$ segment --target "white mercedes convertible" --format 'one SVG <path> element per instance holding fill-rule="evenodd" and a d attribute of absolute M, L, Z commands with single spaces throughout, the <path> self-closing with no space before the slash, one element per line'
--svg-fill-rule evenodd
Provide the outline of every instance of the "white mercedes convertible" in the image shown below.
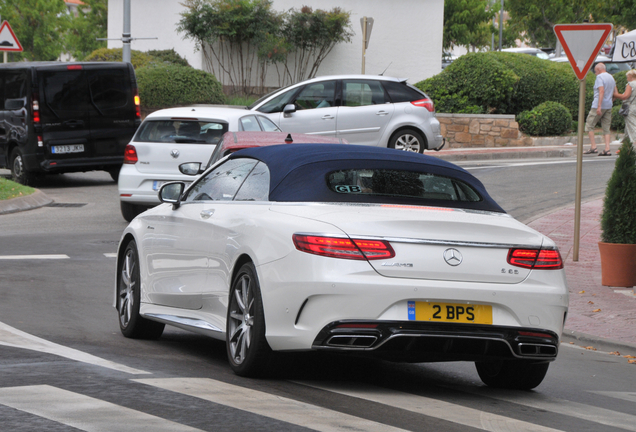
<path fill-rule="evenodd" d="M 160 205 L 136 217 L 124 231 L 118 251 L 115 300 L 121 332 L 130 338 L 159 338 L 167 324 L 226 341 L 230 365 L 238 375 L 252 376 L 264 373 L 274 352 L 322 350 L 411 362 L 474 361 L 481 380 L 489 386 L 528 389 L 539 386 L 557 353 L 568 308 L 568 293 L 562 259 L 553 241 L 505 214 L 475 177 L 453 164 L 425 155 L 380 148 L 331 144 L 292 144 L 241 150 L 217 162 L 186 188 L 183 182 L 166 183 L 159 191 Z"/>

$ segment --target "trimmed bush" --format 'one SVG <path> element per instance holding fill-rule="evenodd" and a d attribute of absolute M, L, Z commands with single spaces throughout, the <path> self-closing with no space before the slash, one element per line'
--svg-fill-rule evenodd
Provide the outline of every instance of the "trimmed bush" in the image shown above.
<path fill-rule="evenodd" d="M 601 241 L 608 243 L 636 244 L 636 153 L 628 137 L 626 136 L 621 147 L 620 152 L 615 164 L 615 168 L 608 182 L 605 195 L 603 211 L 601 215 Z"/>
<path fill-rule="evenodd" d="M 94 51 L 85 58 L 84 61 L 97 61 L 122 62 L 122 48 L 113 49 L 101 48 Z M 149 65 L 154 60 L 151 56 L 143 52 L 132 50 L 131 53 L 131 63 L 135 69 Z"/>
<path fill-rule="evenodd" d="M 625 117 L 624 117 L 618 113 L 619 110 L 621 106 L 620 105 L 616 105 L 612 107 L 611 125 L 611 129 L 619 132 L 624 131 L 625 127 Z"/>
<path fill-rule="evenodd" d="M 189 67 L 165 64 L 159 65 L 156 64 L 140 68 L 136 72 L 141 102 L 144 108 L 162 108 L 179 105 L 202 104 L 226 104 L 226 97 L 223 92 L 222 86 L 213 75 L 204 71 Z"/>
<path fill-rule="evenodd" d="M 462 56 L 447 67 L 439 74 L 433 77 L 415 84 L 420 89 L 433 99 L 437 112 L 456 113 L 506 113 L 500 110 L 508 105 L 512 96 L 514 87 L 519 78 L 508 68 L 486 53 L 469 53 Z"/>
<path fill-rule="evenodd" d="M 487 52 L 483 53 L 473 53 L 461 56 L 439 74 L 414 85 L 427 93 L 434 100 L 437 112 L 460 113 L 479 113 L 516 114 L 531 110 L 536 106 L 547 101 L 559 102 L 566 107 L 575 119 L 578 115 L 579 82 L 569 64 L 549 61 L 525 54 L 498 52 Z M 586 78 L 586 106 L 590 107 L 593 96 L 594 74 L 590 73 Z"/>
<path fill-rule="evenodd" d="M 153 58 L 153 62 L 171 64 L 189 67 L 191 67 L 187 60 L 179 55 L 174 49 L 168 50 L 151 50 L 146 53 Z"/>
<path fill-rule="evenodd" d="M 525 133 L 534 136 L 546 136 L 561 135 L 569 131 L 572 126 L 572 116 L 566 107 L 559 103 L 549 101 L 536 106 L 533 110 L 521 112 L 517 117 L 520 130 Z"/>

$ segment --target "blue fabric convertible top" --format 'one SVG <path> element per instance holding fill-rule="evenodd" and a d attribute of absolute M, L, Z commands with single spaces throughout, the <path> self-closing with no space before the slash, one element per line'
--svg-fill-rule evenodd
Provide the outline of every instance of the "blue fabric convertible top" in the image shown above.
<path fill-rule="evenodd" d="M 288 144 L 245 149 L 233 153 L 229 159 L 245 157 L 253 158 L 263 162 L 268 166 L 270 173 L 270 201 L 295 202 L 341 202 L 382 203 L 438 206 L 501 212 L 505 212 L 489 195 L 481 182 L 465 170 L 451 163 L 426 155 L 390 149 L 358 145 L 326 144 Z M 440 175 L 460 180 L 474 188 L 483 199 L 477 202 L 416 199 L 405 197 L 383 196 L 372 196 L 361 194 L 340 194 L 333 191 L 327 185 L 327 175 L 335 171 L 349 169 L 382 169 L 403 170 Z"/>

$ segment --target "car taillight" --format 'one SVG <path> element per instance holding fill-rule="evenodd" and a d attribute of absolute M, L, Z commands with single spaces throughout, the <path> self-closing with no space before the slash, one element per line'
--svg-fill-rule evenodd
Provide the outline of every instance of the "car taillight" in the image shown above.
<path fill-rule="evenodd" d="M 563 269 L 563 263 L 562 258 L 558 250 L 554 249 L 510 249 L 508 255 L 507 261 L 510 265 L 532 269 Z"/>
<path fill-rule="evenodd" d="M 40 123 L 39 102 L 37 93 L 33 93 L 32 98 L 32 105 L 33 121 L 34 125 L 36 125 Z"/>
<path fill-rule="evenodd" d="M 136 117 L 137 119 L 141 119 L 140 106 L 140 98 L 138 92 L 138 88 L 134 86 L 133 93 L 133 99 L 135 107 Z"/>
<path fill-rule="evenodd" d="M 426 108 L 429 112 L 434 112 L 434 104 L 432 100 L 427 98 L 423 99 L 414 101 L 411 101 L 411 104 L 416 105 L 414 106 L 422 107 Z"/>
<path fill-rule="evenodd" d="M 134 164 L 138 162 L 138 158 L 135 147 L 132 145 L 127 145 L 124 152 L 124 159 L 123 163 L 126 164 Z"/>
<path fill-rule="evenodd" d="M 297 249 L 303 252 L 324 256 L 343 259 L 362 260 L 366 259 L 370 260 L 387 259 L 394 257 L 395 253 L 388 241 L 378 240 L 352 239 L 346 238 L 293 234 L 293 240 Z"/>
<path fill-rule="evenodd" d="M 67 70 L 81 70 L 83 69 L 82 65 L 68 65 L 67 68 Z"/>

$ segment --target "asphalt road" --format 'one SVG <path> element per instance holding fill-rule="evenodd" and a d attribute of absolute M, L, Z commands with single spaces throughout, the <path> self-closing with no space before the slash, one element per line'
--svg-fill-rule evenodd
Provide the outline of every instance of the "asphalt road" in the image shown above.
<path fill-rule="evenodd" d="M 268 379 L 254 380 L 237 377 L 228 369 L 224 343 L 168 327 L 158 341 L 128 340 L 120 334 L 112 304 L 116 245 L 126 224 L 119 212 L 116 187 L 106 172 L 52 176 L 39 186 L 57 205 L 26 212 L 0 216 L 0 420 L 0 430 L 92 431 L 135 430 L 171 431 L 188 430 L 221 431 L 247 430 L 282 431 L 318 430 L 331 431 L 357 430 L 466 431 L 478 430 L 589 431 L 636 430 L 636 366 L 606 352 L 587 350 L 565 343 L 543 382 L 534 392 L 496 391 L 482 385 L 472 363 L 400 364 L 323 355 L 298 355 L 283 357 Z M 574 163 L 566 161 L 540 161 L 463 165 L 482 180 L 495 199 L 517 219 L 528 221 L 552 209 L 571 204 L 574 197 Z M 611 172 L 614 158 L 585 162 L 583 199 L 600 196 Z M 17 255 L 56 255 L 57 259 L 5 259 Z"/>

